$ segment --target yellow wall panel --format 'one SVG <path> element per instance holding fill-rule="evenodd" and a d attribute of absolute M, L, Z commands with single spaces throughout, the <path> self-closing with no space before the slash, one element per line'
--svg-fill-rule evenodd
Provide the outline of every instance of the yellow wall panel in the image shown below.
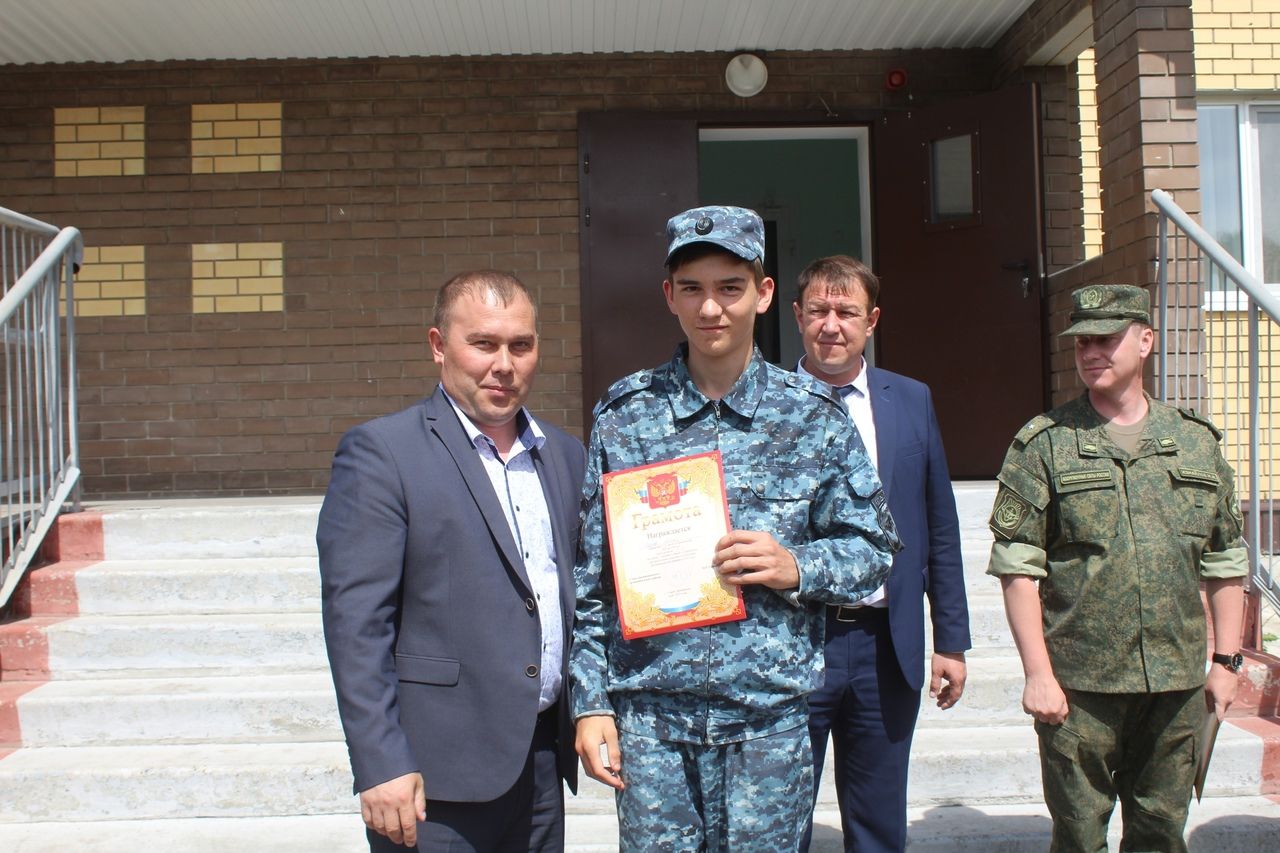
<path fill-rule="evenodd" d="M 85 247 L 82 265 L 75 279 L 74 294 L 75 312 L 77 316 L 96 317 L 145 314 L 146 283 L 145 278 L 145 246 Z M 65 312 L 65 306 L 60 303 L 59 312 Z"/>
<path fill-rule="evenodd" d="M 145 109 L 141 107 L 111 107 L 107 108 L 54 108 L 54 172 L 56 177 L 139 175 L 145 173 Z"/>
<path fill-rule="evenodd" d="M 207 105 L 192 106 L 192 173 L 222 173 L 280 171 L 282 103 L 277 102 Z M 219 140 L 223 145 L 210 145 L 209 140 Z"/>
<path fill-rule="evenodd" d="M 283 268 L 283 244 L 278 242 L 260 243 L 205 244 L 193 246 L 192 309 L 194 313 L 283 311 L 284 280 L 279 273 Z"/>

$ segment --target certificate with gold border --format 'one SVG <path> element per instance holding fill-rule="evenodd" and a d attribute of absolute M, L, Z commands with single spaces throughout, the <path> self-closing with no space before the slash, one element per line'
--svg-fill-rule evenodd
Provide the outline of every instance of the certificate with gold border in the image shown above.
<path fill-rule="evenodd" d="M 627 640 L 689 628 L 743 619 L 746 614 L 740 589 L 722 583 L 712 564 L 716 543 L 729 532 L 730 524 L 721 456 L 719 450 L 604 474 L 602 483 L 605 514 L 622 634 Z"/>

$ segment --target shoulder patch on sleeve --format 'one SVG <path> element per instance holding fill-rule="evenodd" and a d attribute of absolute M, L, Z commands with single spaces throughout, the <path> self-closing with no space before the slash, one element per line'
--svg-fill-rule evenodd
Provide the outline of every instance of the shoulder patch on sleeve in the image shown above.
<path fill-rule="evenodd" d="M 1033 418 L 1022 427 L 1015 436 L 1014 441 L 1019 444 L 1024 446 L 1039 433 L 1054 425 L 1055 421 L 1046 414 L 1041 414 Z"/>
<path fill-rule="evenodd" d="M 1201 414 L 1190 408 L 1179 407 L 1178 411 L 1183 418 L 1199 424 L 1207 428 L 1214 436 L 1215 440 L 1220 440 L 1222 436 L 1221 432 L 1209 417 Z"/>
<path fill-rule="evenodd" d="M 642 370 L 622 378 L 610 385 L 595 406 L 592 413 L 593 420 L 603 411 L 611 406 L 617 401 L 635 392 L 649 387 L 653 381 L 652 370 Z"/>
<path fill-rule="evenodd" d="M 999 490 L 993 509 L 989 524 L 994 533 L 1006 539 L 1010 539 L 1030 514 L 1032 510 L 1031 504 L 1010 488 L 1002 486 Z"/>

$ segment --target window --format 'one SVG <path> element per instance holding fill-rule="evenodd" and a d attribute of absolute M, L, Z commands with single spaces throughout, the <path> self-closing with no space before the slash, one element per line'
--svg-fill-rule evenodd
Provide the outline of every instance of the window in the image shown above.
<path fill-rule="evenodd" d="M 929 145 L 929 198 L 930 224 L 937 225 L 977 224 L 977 211 L 975 201 L 976 167 L 974 135 L 965 134 L 932 140 Z"/>
<path fill-rule="evenodd" d="M 1201 160 L 1202 224 L 1213 237 L 1250 272 L 1274 290 L 1280 293 L 1280 170 L 1263 168 L 1262 164 L 1280 162 L 1280 103 L 1269 102 L 1201 103 L 1197 111 Z M 1222 290 L 1222 281 L 1210 281 L 1210 290 Z"/>

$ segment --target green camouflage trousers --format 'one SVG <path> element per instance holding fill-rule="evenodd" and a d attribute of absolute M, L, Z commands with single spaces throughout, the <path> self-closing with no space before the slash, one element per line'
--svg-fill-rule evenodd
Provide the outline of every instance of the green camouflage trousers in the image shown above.
<path fill-rule="evenodd" d="M 747 853 L 751 851 L 795 853 L 813 808 L 812 756 L 806 724 L 794 729 L 741 742 L 719 745 L 704 745 L 667 741 L 621 732 L 620 739 L 626 788 L 616 795 L 621 853 Z"/>
<path fill-rule="evenodd" d="M 1066 721 L 1058 727 L 1035 722 L 1039 744 L 1045 800 L 1053 819 L 1052 853 L 1106 853 L 1108 824 L 1118 796 L 1123 823 L 1121 851 L 1184 853 L 1187 849 L 1183 835 L 1194 778 L 1198 731 L 1205 712 L 1204 690 L 1198 687 L 1188 690 L 1158 693 L 1110 694 L 1065 690 L 1070 710 Z"/>

